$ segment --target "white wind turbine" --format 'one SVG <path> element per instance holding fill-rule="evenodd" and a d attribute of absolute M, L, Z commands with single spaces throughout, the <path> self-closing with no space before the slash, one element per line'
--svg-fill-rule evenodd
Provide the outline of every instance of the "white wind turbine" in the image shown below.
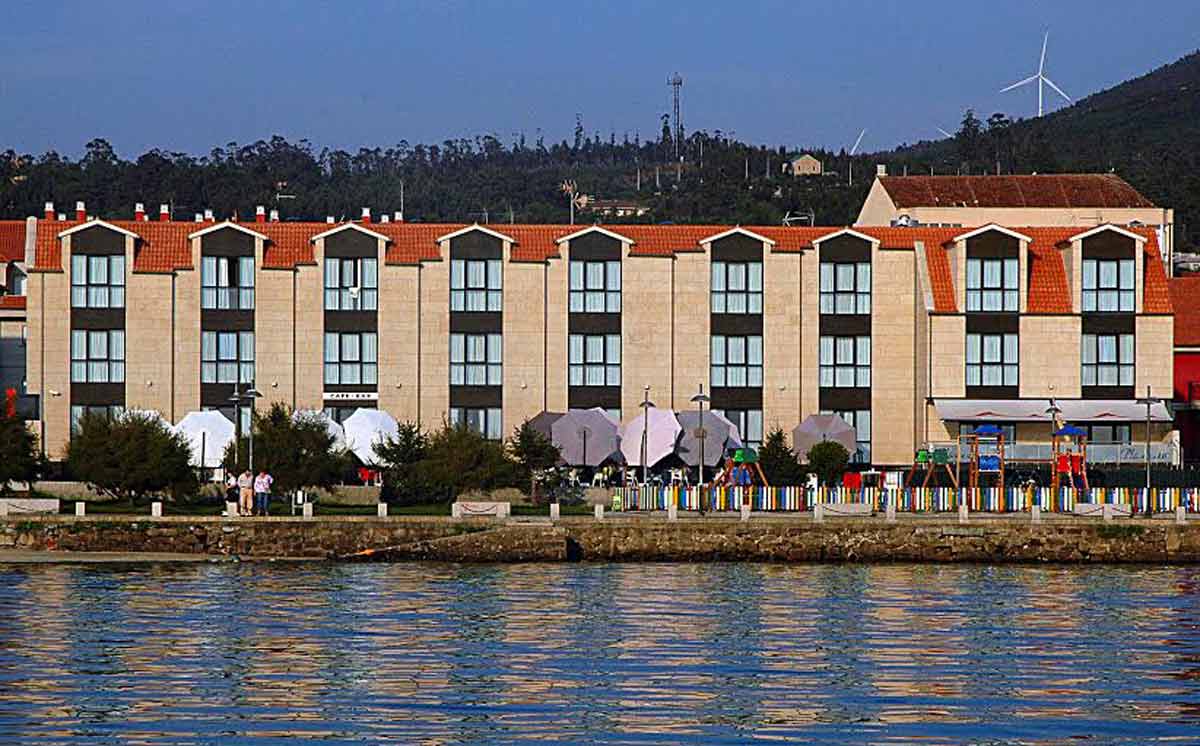
<path fill-rule="evenodd" d="M 1038 117 L 1043 116 L 1043 84 L 1048 85 L 1069 103 L 1073 103 L 1072 99 L 1066 94 L 1051 80 L 1044 73 L 1044 67 L 1048 37 L 1048 30 L 1044 36 L 1039 66 L 1036 74 L 1001 89 L 1000 93 L 1007 92 L 1022 86 L 1036 81 L 1038 85 Z"/>
<path fill-rule="evenodd" d="M 849 152 L 850 160 L 848 170 L 848 185 L 852 185 L 852 167 L 853 163 L 852 159 L 856 152 L 864 136 L 867 128 L 863 128 L 858 136 Z"/>

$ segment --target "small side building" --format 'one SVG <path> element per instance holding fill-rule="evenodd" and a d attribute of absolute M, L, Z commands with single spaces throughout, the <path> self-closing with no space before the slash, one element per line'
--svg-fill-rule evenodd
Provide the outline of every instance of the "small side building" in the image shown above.
<path fill-rule="evenodd" d="M 822 162 L 810 154 L 805 153 L 803 154 L 794 154 L 789 157 L 782 166 L 782 170 L 784 174 L 789 174 L 793 176 L 818 176 L 822 174 L 823 170 Z"/>

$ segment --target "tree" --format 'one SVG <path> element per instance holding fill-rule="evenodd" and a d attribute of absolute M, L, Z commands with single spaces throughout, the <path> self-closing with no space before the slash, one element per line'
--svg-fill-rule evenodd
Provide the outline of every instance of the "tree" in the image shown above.
<path fill-rule="evenodd" d="M 264 470 L 274 477 L 273 490 L 279 494 L 290 494 L 298 489 L 331 488 L 339 482 L 348 462 L 348 455 L 344 448 L 337 447 L 335 438 L 323 417 L 315 413 L 296 414 L 285 404 L 276 401 L 264 415 L 255 412 L 253 416 L 255 471 Z M 248 438 L 243 436 L 235 452 L 234 442 L 229 444 L 224 455 L 223 466 L 230 471 L 240 472 L 248 467 Z"/>
<path fill-rule="evenodd" d="M 849 460 L 849 453 L 843 445 L 834 441 L 823 441 L 812 446 L 809 450 L 807 456 L 809 468 L 817 474 L 822 484 L 829 486 L 835 485 L 845 470 Z"/>
<path fill-rule="evenodd" d="M 799 462 L 791 449 L 787 445 L 783 430 L 777 427 L 769 432 L 759 452 L 759 464 L 762 469 L 767 480 L 773 486 L 799 485 L 803 483 L 805 475 L 805 470 Z"/>
<path fill-rule="evenodd" d="M 983 134 L 982 124 L 975 114 L 974 109 L 967 109 L 962 120 L 960 129 L 956 135 L 956 139 L 961 160 L 969 166 L 977 161 L 981 154 Z"/>
<path fill-rule="evenodd" d="M 0 495 L 8 495 L 11 491 L 11 484 L 15 482 L 29 483 L 37 478 L 41 472 L 43 463 L 38 447 L 37 437 L 26 425 L 22 417 L 17 414 L 15 407 L 15 391 L 9 388 L 6 407 L 0 414 Z"/>
<path fill-rule="evenodd" d="M 560 450 L 546 435 L 534 429 L 527 420 L 515 429 L 507 444 L 508 453 L 519 469 L 518 477 L 525 483 L 529 483 L 534 472 L 551 468 L 557 465 L 561 459 Z"/>
<path fill-rule="evenodd" d="M 82 416 L 67 448 L 67 465 L 70 472 L 94 490 L 121 500 L 138 500 L 151 495 L 164 495 L 176 500 L 195 494 L 198 486 L 195 472 L 190 465 L 190 448 L 182 434 L 172 432 L 161 418 L 149 413 L 128 412 L 116 417 L 103 413 L 88 412 Z"/>
<path fill-rule="evenodd" d="M 461 424 L 454 426 L 448 424 L 429 436 L 426 457 L 417 464 L 417 475 L 441 500 L 452 498 L 469 490 L 488 490 L 509 487 L 520 487 L 519 472 L 515 464 L 508 459 L 502 443 L 486 439 L 482 434 Z"/>
<path fill-rule="evenodd" d="M 405 422 L 399 426 L 397 435 L 374 445 L 374 453 L 383 467 L 383 482 L 382 497 L 385 501 L 403 505 L 436 502 L 443 496 L 426 479 L 420 464 L 428 455 L 429 439 L 414 422 Z"/>

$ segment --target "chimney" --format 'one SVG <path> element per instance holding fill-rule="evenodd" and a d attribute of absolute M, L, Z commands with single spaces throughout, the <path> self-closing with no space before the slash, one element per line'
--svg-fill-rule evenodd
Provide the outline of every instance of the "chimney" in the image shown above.
<path fill-rule="evenodd" d="M 335 220 L 336 219 L 332 216 L 326 216 L 325 222 L 328 224 L 334 224 Z"/>
<path fill-rule="evenodd" d="M 203 221 L 203 214 L 201 213 L 195 213 L 194 216 L 194 222 L 197 223 L 202 223 Z"/>
<path fill-rule="evenodd" d="M 204 210 L 204 218 L 206 222 L 215 222 L 214 211 L 210 208 Z"/>
<path fill-rule="evenodd" d="M 877 164 L 877 177 L 887 177 L 887 166 L 884 164 Z"/>
<path fill-rule="evenodd" d="M 266 223 L 266 215 L 265 206 L 260 205 L 256 207 L 256 212 L 255 223 Z"/>
<path fill-rule="evenodd" d="M 385 213 L 381 215 L 381 223 L 386 224 L 388 224 L 390 220 L 389 216 Z"/>
<path fill-rule="evenodd" d="M 160 204 L 159 215 L 159 222 L 166 222 L 170 221 L 171 217 L 170 212 L 170 208 L 168 204 Z"/>
<path fill-rule="evenodd" d="M 269 218 L 270 222 L 275 223 L 279 222 L 280 218 L 278 209 L 273 209 L 270 211 Z"/>
<path fill-rule="evenodd" d="M 46 202 L 44 206 L 44 220 L 51 221 L 55 220 L 54 203 L 52 202 Z"/>
<path fill-rule="evenodd" d="M 85 205 L 84 201 L 77 201 L 75 208 L 75 219 L 78 221 L 85 221 L 87 217 Z"/>
<path fill-rule="evenodd" d="M 66 213 L 58 213 L 57 216 L 57 220 L 61 222 L 67 221 L 66 220 Z"/>
<path fill-rule="evenodd" d="M 400 223 L 404 222 L 403 211 L 396 211 L 393 215 L 393 222 Z"/>
<path fill-rule="evenodd" d="M 363 207 L 362 210 L 362 217 L 361 222 L 364 224 L 371 224 L 371 211 L 369 207 Z"/>
<path fill-rule="evenodd" d="M 135 221 L 141 222 L 146 220 L 146 216 L 145 212 L 144 203 L 136 203 L 135 206 L 134 217 Z"/>

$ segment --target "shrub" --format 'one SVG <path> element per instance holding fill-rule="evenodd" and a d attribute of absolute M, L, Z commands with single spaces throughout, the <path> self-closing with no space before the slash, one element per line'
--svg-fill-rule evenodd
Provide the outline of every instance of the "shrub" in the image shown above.
<path fill-rule="evenodd" d="M 526 421 L 515 429 L 507 444 L 508 453 L 517 468 L 517 479 L 522 485 L 533 486 L 535 475 L 543 475 L 557 466 L 561 459 L 561 452 L 546 435 L 535 429 Z"/>
<path fill-rule="evenodd" d="M 42 471 L 43 460 L 39 451 L 37 437 L 26 425 L 23 419 L 13 411 L 0 412 L 0 495 L 8 494 L 11 490 L 10 483 L 17 482 L 29 483 L 38 478 Z"/>
<path fill-rule="evenodd" d="M 254 471 L 266 470 L 273 478 L 273 492 L 286 495 L 300 489 L 321 488 L 328 489 L 337 484 L 348 461 L 348 453 L 343 449 L 335 447 L 335 439 L 322 416 L 314 413 L 305 413 L 295 417 L 290 407 L 276 401 L 264 414 L 254 413 L 252 425 L 254 429 Z M 222 465 L 238 474 L 248 467 L 249 444 L 248 437 L 243 437 L 237 444 L 236 452 L 233 442 L 226 449 Z"/>
<path fill-rule="evenodd" d="M 787 446 L 784 433 L 777 427 L 769 432 L 759 452 L 759 463 L 768 482 L 773 486 L 789 486 L 802 484 L 806 473 L 804 468 L 798 461 L 792 450 Z"/>
<path fill-rule="evenodd" d="M 447 424 L 429 436 L 425 458 L 417 463 L 415 475 L 441 499 L 449 499 L 469 490 L 488 490 L 506 487 L 521 487 L 519 470 L 515 463 L 508 459 L 503 443 L 486 439 L 483 435 L 463 425 L 451 426 Z"/>
<path fill-rule="evenodd" d="M 832 441 L 825 441 L 814 445 L 808 450 L 807 459 L 809 468 L 817 474 L 822 484 L 833 486 L 838 482 L 845 471 L 849 460 L 849 453 L 845 447 L 839 443 Z"/>
<path fill-rule="evenodd" d="M 434 486 L 428 483 L 420 466 L 428 454 L 429 440 L 416 423 L 406 422 L 399 426 L 397 435 L 375 445 L 374 452 L 383 468 L 382 500 L 401 505 L 423 504 L 442 501 L 445 496 Z"/>
<path fill-rule="evenodd" d="M 67 461 L 70 472 L 98 492 L 123 500 L 136 500 L 158 494 L 177 500 L 194 495 L 197 489 L 197 477 L 190 464 L 190 449 L 184 437 L 171 431 L 162 420 L 152 415 L 138 412 L 129 412 L 117 417 L 99 413 L 84 413 L 67 447 Z"/>

